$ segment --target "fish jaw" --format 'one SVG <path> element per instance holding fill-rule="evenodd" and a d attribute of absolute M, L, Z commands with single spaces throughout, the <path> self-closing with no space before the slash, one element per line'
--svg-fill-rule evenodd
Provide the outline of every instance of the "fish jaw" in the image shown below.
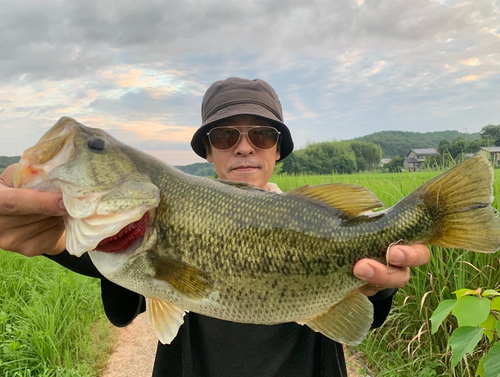
<path fill-rule="evenodd" d="M 104 131 L 86 127 L 68 117 L 63 117 L 44 135 L 36 145 L 25 151 L 14 173 L 13 182 L 14 187 L 35 189 L 42 191 L 62 192 L 64 202 L 68 215 L 63 217 L 66 227 L 66 248 L 70 254 L 80 256 L 85 252 L 96 248 L 103 240 L 135 228 L 133 224 L 148 214 L 147 226 L 154 219 L 154 208 L 158 205 L 160 196 L 159 190 L 151 181 L 149 177 L 137 171 L 136 167 L 120 150 L 121 144 Z M 88 143 L 97 138 L 108 148 L 101 150 L 92 149 Z M 118 252 L 127 247 L 136 240 L 129 239 L 114 251 Z M 84 169 L 87 163 L 93 164 L 91 169 Z"/>
<path fill-rule="evenodd" d="M 61 121 L 44 135 L 36 145 L 26 150 L 18 164 L 12 178 L 13 187 L 18 188 L 22 187 L 27 188 L 35 188 L 39 190 L 52 191 L 60 191 L 50 183 L 49 176 L 54 169 L 69 160 L 75 151 L 74 140 L 76 129 L 68 122 L 68 117 L 63 123 L 59 124 Z M 51 139 L 50 135 L 54 136 Z"/>

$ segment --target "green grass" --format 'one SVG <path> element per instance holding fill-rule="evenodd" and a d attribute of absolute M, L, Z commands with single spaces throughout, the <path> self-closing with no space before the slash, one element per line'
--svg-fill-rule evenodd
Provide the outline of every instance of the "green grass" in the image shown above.
<path fill-rule="evenodd" d="M 99 376 L 107 361 L 111 348 L 109 337 L 110 326 L 103 312 L 97 280 L 82 276 L 63 268 L 43 257 L 29 259 L 18 255 L 0 250 L 0 352 L 0 376 L 9 377 L 34 377 Z"/>
<path fill-rule="evenodd" d="M 449 369 L 451 354 L 451 350 L 447 348 L 448 339 L 456 324 L 452 318 L 447 320 L 437 333 L 431 336 L 429 318 L 440 301 L 449 298 L 454 298 L 452 291 L 462 288 L 499 288 L 500 284 L 499 274 L 500 254 L 483 254 L 431 246 L 431 262 L 427 265 L 412 269 L 410 282 L 396 294 L 392 311 L 382 327 L 370 333 L 369 337 L 357 348 L 366 354 L 370 368 L 377 377 L 409 376 L 416 377 L 446 376 L 461 377 L 473 377 L 480 355 L 473 355 L 453 370 Z M 420 172 L 416 173 L 372 174 L 316 176 L 273 176 L 271 181 L 276 183 L 284 191 L 307 184 L 312 185 L 339 182 L 359 185 L 370 189 L 389 207 L 408 194 L 423 183 L 435 176 L 440 172 Z M 493 204 L 498 210 L 499 206 L 498 198 L 500 181 L 497 177 L 494 184 L 495 200 Z"/>

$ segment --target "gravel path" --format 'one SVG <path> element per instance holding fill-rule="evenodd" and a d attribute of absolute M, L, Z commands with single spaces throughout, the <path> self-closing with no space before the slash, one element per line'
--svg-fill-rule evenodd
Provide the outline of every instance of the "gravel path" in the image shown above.
<path fill-rule="evenodd" d="M 110 358 L 109 363 L 102 377 L 150 377 L 152 374 L 153 365 L 156 352 L 157 343 L 157 339 L 147 321 L 145 312 L 136 318 L 133 323 L 124 328 L 114 328 L 118 336 L 118 341 Z"/>

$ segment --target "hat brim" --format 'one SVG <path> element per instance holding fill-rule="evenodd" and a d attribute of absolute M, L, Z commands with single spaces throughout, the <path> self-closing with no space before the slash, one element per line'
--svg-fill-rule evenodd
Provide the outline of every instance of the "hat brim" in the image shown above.
<path fill-rule="evenodd" d="M 280 158 L 278 162 L 282 160 L 290 154 L 293 150 L 294 144 L 288 127 L 276 117 L 276 115 L 265 107 L 258 104 L 250 103 L 241 103 L 239 104 L 233 104 L 220 109 L 210 116 L 194 134 L 191 141 L 191 146 L 194 152 L 202 158 L 206 159 L 206 148 L 204 142 L 207 133 L 215 126 L 217 121 L 238 115 L 252 115 L 261 117 L 272 121 L 273 125 L 280 133 Z"/>

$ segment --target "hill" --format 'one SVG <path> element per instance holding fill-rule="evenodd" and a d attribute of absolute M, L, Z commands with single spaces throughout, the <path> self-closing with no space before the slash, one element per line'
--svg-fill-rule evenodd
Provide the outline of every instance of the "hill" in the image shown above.
<path fill-rule="evenodd" d="M 4 169 L 8 166 L 15 163 L 19 162 L 21 156 L 15 156 L 11 157 L 5 156 L 0 156 L 0 169 Z"/>
<path fill-rule="evenodd" d="M 370 142 L 379 145 L 382 149 L 384 158 L 400 156 L 406 156 L 411 149 L 420 148 L 437 148 L 441 140 L 446 140 L 451 143 L 456 137 L 461 136 L 470 141 L 480 139 L 480 133 L 463 133 L 453 130 L 441 131 L 424 133 L 400 131 L 383 131 L 360 137 L 353 139 L 353 140 Z"/>
<path fill-rule="evenodd" d="M 215 174 L 215 170 L 212 163 L 196 163 L 192 164 L 183 166 L 173 166 L 176 168 L 186 173 L 193 175 L 205 177 L 209 177 L 214 175 Z"/>

